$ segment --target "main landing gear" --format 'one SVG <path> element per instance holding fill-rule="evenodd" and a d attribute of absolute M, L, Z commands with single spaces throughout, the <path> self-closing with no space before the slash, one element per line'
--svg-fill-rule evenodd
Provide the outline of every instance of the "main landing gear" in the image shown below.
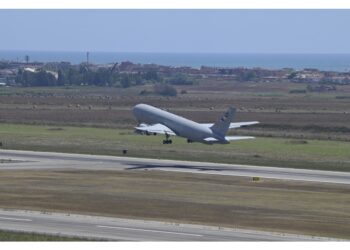
<path fill-rule="evenodd" d="M 172 140 L 168 138 L 171 137 L 167 134 L 165 134 L 166 138 L 167 139 L 163 140 L 163 144 L 172 144 Z"/>
<path fill-rule="evenodd" d="M 168 140 L 163 140 L 163 144 L 172 144 L 172 140 L 170 139 Z"/>

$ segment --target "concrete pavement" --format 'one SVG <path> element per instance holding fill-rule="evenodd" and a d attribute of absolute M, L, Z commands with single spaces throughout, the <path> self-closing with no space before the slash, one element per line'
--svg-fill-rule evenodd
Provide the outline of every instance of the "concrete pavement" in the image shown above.
<path fill-rule="evenodd" d="M 223 228 L 208 226 L 188 224 L 181 224 L 155 221 L 102 217 L 72 214 L 54 213 L 43 213 L 34 211 L 12 210 L 0 210 L 0 229 L 40 233 L 54 235 L 71 236 L 102 240 L 125 241 L 333 241 L 337 239 L 278 233 L 250 230 Z"/>

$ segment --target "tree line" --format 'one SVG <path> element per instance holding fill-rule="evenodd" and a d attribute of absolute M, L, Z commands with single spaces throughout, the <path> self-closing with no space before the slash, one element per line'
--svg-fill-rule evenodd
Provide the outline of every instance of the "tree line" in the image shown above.
<path fill-rule="evenodd" d="M 177 74 L 169 78 L 165 78 L 158 73 L 157 71 L 153 70 L 142 72 L 113 72 L 111 69 L 103 67 L 93 70 L 89 69 L 86 65 L 81 65 L 77 66 L 72 66 L 67 68 L 59 69 L 55 72 L 45 70 L 44 68 L 34 72 L 22 69 L 19 69 L 16 79 L 16 83 L 20 84 L 23 86 L 54 86 L 77 85 L 106 86 L 122 87 L 125 88 L 138 85 L 161 83 L 168 83 L 174 85 L 188 85 L 193 84 L 192 80 L 188 79 L 186 75 L 181 74 Z"/>

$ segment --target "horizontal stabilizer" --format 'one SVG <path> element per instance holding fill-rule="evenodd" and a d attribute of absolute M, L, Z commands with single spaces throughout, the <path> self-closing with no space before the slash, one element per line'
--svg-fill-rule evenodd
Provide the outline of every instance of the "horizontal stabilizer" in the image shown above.
<path fill-rule="evenodd" d="M 251 139 L 255 139 L 255 137 L 245 136 L 227 136 L 224 138 L 228 141 L 240 140 Z"/>
<path fill-rule="evenodd" d="M 240 122 L 230 123 L 229 129 L 230 127 L 230 129 L 234 128 L 237 128 L 249 126 L 257 124 L 259 124 L 259 122 L 257 121 L 251 121 L 249 122 Z"/>

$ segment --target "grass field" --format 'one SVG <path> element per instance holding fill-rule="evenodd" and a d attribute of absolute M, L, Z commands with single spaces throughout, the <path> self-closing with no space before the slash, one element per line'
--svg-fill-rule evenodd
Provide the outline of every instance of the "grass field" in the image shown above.
<path fill-rule="evenodd" d="M 350 239 L 350 187 L 345 185 L 328 184 L 324 183 L 300 182 L 265 179 L 254 181 L 247 177 L 241 177 L 206 175 L 183 173 L 172 173 L 160 171 L 142 171 L 138 170 L 122 171 L 77 171 L 71 170 L 39 171 L 2 171 L 0 178 L 0 203 L 2 208 L 15 208 L 44 211 L 53 211 L 132 218 L 137 218 L 177 222 L 206 224 L 210 225 L 263 230 L 342 238 Z"/>
<path fill-rule="evenodd" d="M 144 136 L 134 134 L 132 130 L 122 129 L 96 128 L 86 127 L 82 128 L 74 127 L 37 126 L 31 125 L 0 124 L 0 139 L 3 144 L 2 148 L 62 152 L 116 155 L 121 156 L 123 148 L 128 150 L 127 156 L 154 158 L 160 158 L 229 163 L 253 164 L 271 166 L 317 169 L 346 171 L 350 171 L 350 143 L 339 141 L 317 140 L 302 140 L 283 138 L 272 138 L 260 137 L 254 140 L 237 141 L 227 145 L 206 145 L 197 143 L 189 144 L 182 138 L 174 138 L 172 145 L 162 145 L 163 136 Z"/>
<path fill-rule="evenodd" d="M 41 234 L 31 233 L 9 231 L 6 231 L 0 230 L 0 241 L 4 242 L 5 241 L 17 241 L 15 242 L 22 241 L 56 241 L 54 242 L 61 241 L 80 241 L 87 240 L 89 239 L 71 237 L 57 236 Z"/>
<path fill-rule="evenodd" d="M 337 86 L 337 90 L 332 92 L 319 93 L 289 94 L 290 89 L 306 88 L 307 84 L 298 84 L 285 82 L 267 83 L 259 83 L 253 82 L 241 83 L 215 79 L 203 79 L 197 84 L 190 86 L 177 86 L 178 91 L 187 90 L 187 94 L 180 94 L 176 97 L 151 96 L 143 96 L 138 94 L 143 90 L 153 86 L 139 86 L 125 89 L 117 88 L 93 87 L 14 88 L 0 88 L 0 121 L 5 123 L 38 124 L 43 125 L 48 124 L 60 126 L 66 125 L 123 128 L 132 128 L 136 122 L 130 109 L 137 103 L 146 103 L 162 108 L 166 108 L 175 113 L 199 122 L 214 122 L 228 106 L 234 105 L 238 109 L 236 121 L 259 120 L 261 124 L 241 132 L 265 136 L 350 141 L 350 130 L 349 99 L 337 97 L 350 96 L 350 86 Z"/>

